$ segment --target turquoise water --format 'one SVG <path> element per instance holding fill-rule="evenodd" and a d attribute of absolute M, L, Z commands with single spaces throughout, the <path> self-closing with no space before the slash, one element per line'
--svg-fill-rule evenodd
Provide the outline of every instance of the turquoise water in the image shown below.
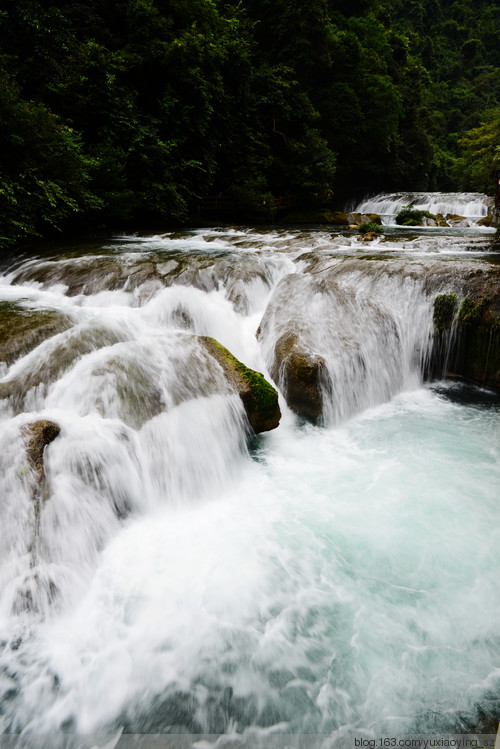
<path fill-rule="evenodd" d="M 465 733 L 500 715 L 500 635 L 498 490 L 500 485 L 500 401 L 493 394 L 460 384 L 424 384 L 417 370 L 408 384 L 387 399 L 321 428 L 300 422 L 284 404 L 280 428 L 246 442 L 240 401 L 227 394 L 215 371 L 208 377 L 191 333 L 216 335 L 250 366 L 266 371 L 255 332 L 277 281 L 294 270 L 293 259 L 312 246 L 325 248 L 326 239 L 313 233 L 239 235 L 209 234 L 228 254 L 212 289 L 174 283 L 170 287 L 102 288 L 71 296 L 65 284 L 4 276 L 0 297 L 34 307 L 65 310 L 74 325 L 4 371 L 3 383 L 22 378 L 53 355 L 61 341 L 79 351 L 67 368 L 26 392 L 20 409 L 4 401 L 1 432 L 3 549 L 1 561 L 0 626 L 0 727 L 4 733 L 187 733 L 320 734 L 331 738 L 426 732 Z M 39 417 L 53 418 L 63 429 L 45 455 L 52 496 L 42 511 L 37 563 L 33 569 L 27 542 L 31 502 L 22 472 L 22 426 Z M 40 594 L 39 609 L 13 613 L 13 603 L 29 577 L 33 592 L 52 580 L 60 593 L 52 603 Z M 148 403 L 150 388 L 158 388 L 164 406 L 139 418 L 122 391 L 124 381 Z M 114 244 L 118 258 L 134 242 L 145 251 L 165 252 L 162 262 L 173 261 L 168 237 Z M 254 267 L 231 298 L 231 262 L 238 271 L 238 253 Z M 95 336 L 93 350 L 78 347 L 85 336 Z M 195 234 L 194 250 L 210 242 Z"/>

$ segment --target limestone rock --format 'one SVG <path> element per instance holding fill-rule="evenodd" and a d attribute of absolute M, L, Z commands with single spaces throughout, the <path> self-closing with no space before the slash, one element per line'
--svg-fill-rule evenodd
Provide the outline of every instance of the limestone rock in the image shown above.
<path fill-rule="evenodd" d="M 34 471 L 37 477 L 41 480 L 45 476 L 44 462 L 43 458 L 45 447 L 51 443 L 60 433 L 60 426 L 54 422 L 43 420 L 39 420 L 26 426 L 24 431 L 25 435 L 28 439 L 27 446 L 27 456 L 29 465 Z"/>
<path fill-rule="evenodd" d="M 278 426 L 281 416 L 278 401 L 278 393 L 266 380 L 262 374 L 246 367 L 223 346 L 213 338 L 200 335 L 199 339 L 206 350 L 219 364 L 222 368 L 229 384 L 237 391 L 241 399 L 247 415 L 249 423 L 255 434 L 271 430 Z"/>
<path fill-rule="evenodd" d="M 271 374 L 275 382 L 281 381 L 287 403 L 294 412 L 312 421 L 316 421 L 321 417 L 323 410 L 321 383 L 326 373 L 326 362 L 320 355 L 310 352 L 300 343 L 297 335 L 291 331 L 281 336 L 275 344 L 275 362 Z"/>
<path fill-rule="evenodd" d="M 9 365 L 33 349 L 46 339 L 70 327 L 70 321 L 64 316 L 54 311 L 26 309 L 18 305 L 2 301 L 0 305 L 0 360 Z"/>

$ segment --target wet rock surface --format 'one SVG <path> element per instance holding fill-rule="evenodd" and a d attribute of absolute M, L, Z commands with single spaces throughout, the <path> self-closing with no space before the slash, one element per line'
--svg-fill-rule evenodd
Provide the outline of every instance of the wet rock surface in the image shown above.
<path fill-rule="evenodd" d="M 33 349 L 46 339 L 70 327 L 71 323 L 65 316 L 55 311 L 28 309 L 18 305 L 6 302 L 0 302 L 0 360 L 9 365 L 20 357 Z"/>
<path fill-rule="evenodd" d="M 24 431 L 27 441 L 26 451 L 29 465 L 35 473 L 39 481 L 44 477 L 45 473 L 43 456 L 45 448 L 59 435 L 61 430 L 59 425 L 54 422 L 46 420 L 41 420 L 31 423 L 26 426 Z"/>
<path fill-rule="evenodd" d="M 281 336 L 276 343 L 274 365 L 272 371 L 272 376 L 275 381 L 281 381 L 287 403 L 295 413 L 313 422 L 317 421 L 323 415 L 323 401 L 322 386 L 328 378 L 326 363 L 323 357 L 308 350 L 306 346 L 300 343 L 299 338 L 295 333 L 289 332 Z M 284 374 L 280 377 L 280 371 Z"/>
<path fill-rule="evenodd" d="M 434 372 L 442 371 L 445 375 L 462 377 L 482 386 L 487 386 L 500 392 L 500 269 L 488 269 L 472 270 L 465 274 L 460 297 L 457 296 L 451 320 L 444 330 L 439 327 L 439 297 L 434 302 L 434 321 L 437 332 L 434 343 L 433 352 Z"/>
<path fill-rule="evenodd" d="M 398 363 L 407 345 L 405 328 L 399 329 L 397 320 L 412 312 L 409 300 L 413 289 L 421 289 L 431 304 L 435 298 L 457 297 L 446 326 L 435 324 L 436 330 L 422 331 L 421 339 L 406 363 L 419 359 L 422 373 L 431 379 L 448 375 L 462 377 L 478 384 L 500 389 L 500 268 L 492 264 L 476 261 L 443 260 L 434 258 L 412 259 L 388 257 L 341 258 L 311 251 L 296 259 L 302 273 L 285 277 L 275 289 L 257 334 L 267 352 L 266 359 L 270 373 L 293 412 L 315 422 L 325 416 L 325 403 L 332 400 L 334 409 L 346 382 L 358 378 L 360 392 L 369 392 L 371 377 L 369 369 L 378 354 L 378 378 L 387 380 L 387 397 L 397 384 L 404 381 L 405 373 Z M 388 282 L 394 285 L 394 301 L 378 295 L 378 290 L 387 289 Z M 307 324 L 308 311 L 315 309 L 318 325 Z"/>
<path fill-rule="evenodd" d="M 278 403 L 278 393 L 265 379 L 261 373 L 248 368 L 234 357 L 229 351 L 213 338 L 209 337 L 199 337 L 199 341 L 210 355 L 217 361 L 222 368 L 229 384 L 234 388 L 241 398 L 250 425 L 255 434 L 275 429 L 279 424 L 281 414 Z"/>
<path fill-rule="evenodd" d="M 14 283 L 39 283 L 45 289 L 59 285 L 66 287 L 66 295 L 70 297 L 81 295 L 88 296 L 104 291 L 122 291 L 135 294 L 139 301 L 145 301 L 157 290 L 174 285 L 190 286 L 206 292 L 214 291 L 223 285 L 227 290 L 228 298 L 236 304 L 245 305 L 235 287 L 256 278 L 268 286 L 272 280 L 268 270 L 262 264 L 258 255 L 245 255 L 227 250 L 208 252 L 200 251 L 196 253 L 175 249 L 166 253 L 152 252 L 144 256 L 134 255 L 118 257 L 112 254 L 87 257 L 66 257 L 26 263 L 17 270 L 13 279 Z"/>

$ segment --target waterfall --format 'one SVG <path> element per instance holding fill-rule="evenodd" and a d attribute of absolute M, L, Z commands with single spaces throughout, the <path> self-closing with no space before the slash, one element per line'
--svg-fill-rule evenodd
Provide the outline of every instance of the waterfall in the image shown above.
<path fill-rule="evenodd" d="M 103 747 L 128 734 L 184 734 L 188 746 L 213 746 L 217 734 L 229 734 L 235 742 L 286 734 L 290 747 L 303 735 L 322 737 L 333 746 L 354 737 L 477 730 L 487 733 L 498 717 L 500 638 L 497 494 L 500 471 L 497 396 L 453 383 L 424 383 L 434 337 L 433 304 L 438 292 L 464 296 L 471 278 L 486 282 L 492 249 L 485 234 L 407 235 L 369 245 L 336 231 L 205 229 L 147 237 L 125 237 L 20 259 L 0 269 L 0 325 L 3 331 L 0 376 L 0 733 L 36 737 L 42 746 L 58 745 L 43 737 L 93 734 L 89 747 Z M 279 388 L 282 417 L 279 429 L 251 436 L 242 403 L 199 336 L 213 336 L 248 367 L 260 372 Z M 287 401 L 292 359 L 316 363 L 322 418 L 304 420 Z M 42 419 L 57 424 L 61 431 L 43 450 L 43 483 L 29 458 L 29 426 Z"/>
<path fill-rule="evenodd" d="M 493 204 L 493 199 L 482 193 L 450 193 L 434 192 L 430 193 L 416 192 L 397 192 L 393 193 L 382 193 L 372 197 L 365 198 L 355 207 L 353 212 L 364 214 L 375 213 L 380 215 L 386 225 L 394 224 L 397 213 L 406 207 L 427 211 L 435 215 L 440 214 L 444 216 L 458 216 L 467 219 L 466 225 L 472 225 L 492 212 Z"/>
<path fill-rule="evenodd" d="M 424 277 L 415 278 L 401 266 L 398 273 L 388 273 L 386 263 L 347 261 L 333 264 L 316 260 L 313 267 L 314 272 L 289 275 L 280 282 L 265 313 L 260 330 L 260 337 L 269 371 L 273 372 L 273 359 L 278 341 L 291 332 L 296 335 L 302 348 L 322 357 L 325 363 L 325 374 L 322 385 L 325 423 L 338 423 L 365 409 L 387 401 L 401 390 L 417 387 L 422 382 L 424 369 L 432 343 L 432 304 L 426 291 Z M 281 366 L 277 378 L 282 390 L 286 390 L 287 367 Z M 308 270 L 306 261 L 301 264 L 303 271 Z"/>

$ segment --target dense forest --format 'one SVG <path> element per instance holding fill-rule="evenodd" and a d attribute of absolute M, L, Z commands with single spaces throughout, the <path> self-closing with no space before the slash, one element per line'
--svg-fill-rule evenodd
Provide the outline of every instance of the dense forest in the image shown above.
<path fill-rule="evenodd" d="M 300 205 L 337 204 L 355 196 L 386 189 L 440 189 L 493 191 L 493 169 L 500 167 L 500 18 L 493 0 L 195 0 L 4 0 L 0 18 L 0 243 L 5 247 L 31 236 L 46 236 L 59 229 L 99 231 L 151 225 L 172 225 L 193 220 L 203 197 L 221 196 L 249 216 L 256 206 L 271 206 L 277 196 L 292 196 Z"/>

